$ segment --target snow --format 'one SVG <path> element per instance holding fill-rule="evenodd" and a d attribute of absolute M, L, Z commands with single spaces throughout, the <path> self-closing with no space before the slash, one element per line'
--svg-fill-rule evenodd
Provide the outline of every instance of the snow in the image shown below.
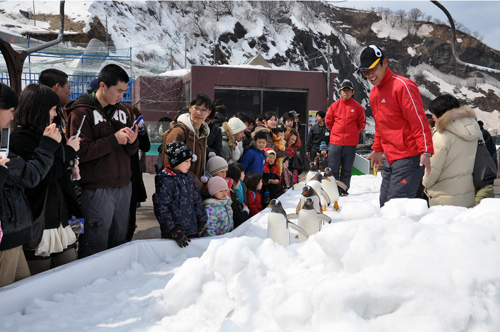
<path fill-rule="evenodd" d="M 349 196 L 340 198 L 340 212 L 327 210 L 333 222 L 301 244 L 292 236 L 292 244 L 285 248 L 266 238 L 268 208 L 231 233 L 221 237 L 194 239 L 186 249 L 177 248 L 173 241 L 161 240 L 137 241 L 39 275 L 0 290 L 0 331 L 99 331 L 111 328 L 115 331 L 294 331 L 494 331 L 500 325 L 500 227 L 498 199 L 487 199 L 473 209 L 440 205 L 429 209 L 420 199 L 401 199 L 389 201 L 383 209 L 378 208 L 378 195 L 381 177 L 366 175 L 353 177 Z M 299 190 L 289 190 L 281 199 L 287 213 L 293 212 L 299 197 Z M 78 270 L 79 276 L 67 287 L 70 271 Z M 24 295 L 26 303 L 20 309 L 14 309 Z M 64 275 L 65 282 L 56 283 L 60 275 Z M 133 255 L 130 248 L 143 248 Z"/>
<path fill-rule="evenodd" d="M 432 26 L 428 24 L 422 24 L 418 30 L 416 34 L 420 37 L 423 37 L 430 36 L 430 33 L 434 30 Z"/>
<path fill-rule="evenodd" d="M 407 30 L 402 28 L 403 27 L 397 26 L 392 27 L 389 23 L 384 20 L 380 20 L 380 21 L 373 23 L 371 28 L 374 33 L 380 38 L 388 38 L 400 41 L 404 39 L 408 34 Z"/>

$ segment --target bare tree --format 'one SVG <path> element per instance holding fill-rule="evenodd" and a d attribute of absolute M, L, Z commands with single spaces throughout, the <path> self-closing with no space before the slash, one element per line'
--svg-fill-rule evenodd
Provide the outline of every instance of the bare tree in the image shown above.
<path fill-rule="evenodd" d="M 395 16 L 399 19 L 400 26 L 401 25 L 403 24 L 403 20 L 407 15 L 406 11 L 402 9 L 400 9 L 395 12 Z"/>
<path fill-rule="evenodd" d="M 225 12 L 225 15 L 231 15 L 232 11 L 233 11 L 235 2 L 233 1 L 221 1 Z"/>
<path fill-rule="evenodd" d="M 421 10 L 417 8 L 412 8 L 408 13 L 408 18 L 414 23 L 415 23 L 424 15 L 422 11 Z"/>
<path fill-rule="evenodd" d="M 386 22 L 390 21 L 389 20 L 389 16 L 391 16 L 393 12 L 390 8 L 384 8 L 383 12 L 383 16 L 384 16 Z"/>
<path fill-rule="evenodd" d="M 430 15 L 426 15 L 425 18 L 426 23 L 427 22 L 431 22 L 432 20 L 432 16 Z"/>
<path fill-rule="evenodd" d="M 261 10 L 261 12 L 266 19 L 272 24 L 274 23 L 276 19 L 278 6 L 278 2 L 272 1 L 260 1 L 259 3 Z"/>
<path fill-rule="evenodd" d="M 391 26 L 392 27 L 393 27 L 398 23 L 399 19 L 397 16 L 395 16 L 391 15 L 391 17 L 390 15 L 388 21 Z"/>
<path fill-rule="evenodd" d="M 413 22 L 409 20 L 405 20 L 403 24 L 403 28 L 405 28 L 409 35 L 410 34 L 414 34 L 415 30 L 415 26 Z"/>
<path fill-rule="evenodd" d="M 210 13 L 212 13 L 215 17 L 217 22 L 218 22 L 220 17 L 224 14 L 225 9 L 224 8 L 223 1 L 207 1 L 206 7 Z"/>

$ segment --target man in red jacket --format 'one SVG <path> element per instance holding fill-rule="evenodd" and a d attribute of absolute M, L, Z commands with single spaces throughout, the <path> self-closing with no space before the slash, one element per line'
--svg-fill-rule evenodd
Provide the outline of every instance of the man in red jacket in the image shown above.
<path fill-rule="evenodd" d="M 370 45 L 363 50 L 360 59 L 360 69 L 364 77 L 374 85 L 370 93 L 369 101 L 375 121 L 375 136 L 372 148 L 373 152 L 369 156 L 372 167 L 377 167 L 382 164 L 384 152 L 386 160 L 383 167 L 383 177 L 380 195 L 380 207 L 393 198 L 413 198 L 425 171 L 428 175 L 430 171 L 430 158 L 433 152 L 432 136 L 424 110 L 420 93 L 416 84 L 409 79 L 393 73 L 388 67 L 388 62 L 381 49 L 374 45 Z"/>
<path fill-rule="evenodd" d="M 349 189 L 353 165 L 360 133 L 365 128 L 366 120 L 365 111 L 363 107 L 353 99 L 354 89 L 352 82 L 348 80 L 344 80 L 341 85 L 340 91 L 342 98 L 331 105 L 327 111 L 326 119 L 325 120 L 327 129 L 330 130 L 330 144 L 328 154 L 328 165 L 331 169 L 335 178 L 343 182 Z M 339 188 L 340 195 L 344 196 L 348 194 L 344 189 Z"/>

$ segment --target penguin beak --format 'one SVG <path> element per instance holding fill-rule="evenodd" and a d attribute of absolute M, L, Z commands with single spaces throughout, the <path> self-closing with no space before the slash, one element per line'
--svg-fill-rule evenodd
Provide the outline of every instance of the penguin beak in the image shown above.
<path fill-rule="evenodd" d="M 267 206 L 267 208 L 271 208 L 277 206 L 273 204 L 271 204 Z"/>

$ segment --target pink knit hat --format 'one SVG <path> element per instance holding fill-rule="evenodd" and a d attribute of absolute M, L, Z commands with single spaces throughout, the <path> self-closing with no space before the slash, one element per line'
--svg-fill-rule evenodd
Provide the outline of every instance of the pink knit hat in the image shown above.
<path fill-rule="evenodd" d="M 209 193 L 212 196 L 219 191 L 226 189 L 228 189 L 228 185 L 225 179 L 221 177 L 217 176 L 215 176 L 210 179 L 207 184 Z"/>

